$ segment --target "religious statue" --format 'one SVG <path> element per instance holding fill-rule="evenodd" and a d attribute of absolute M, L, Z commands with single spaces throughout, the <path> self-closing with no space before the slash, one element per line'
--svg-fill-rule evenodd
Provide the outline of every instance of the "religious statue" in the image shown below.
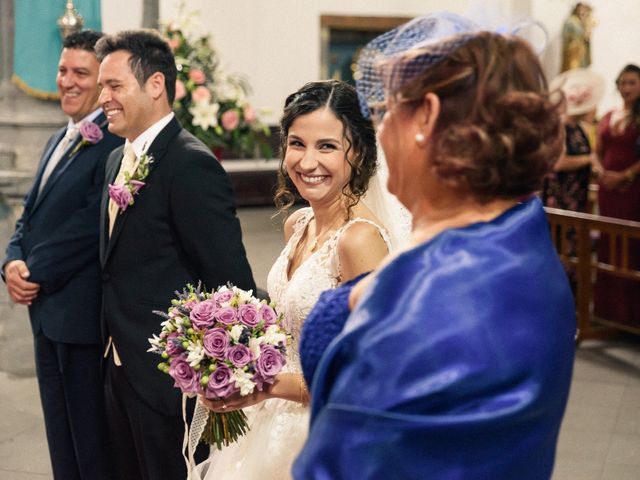
<path fill-rule="evenodd" d="M 564 23 L 562 31 L 562 44 L 563 42 L 561 72 L 576 68 L 587 68 L 591 63 L 591 49 L 590 44 L 592 31 L 595 24 L 592 14 L 593 8 L 584 2 L 580 2 L 575 5 L 570 15 Z"/>

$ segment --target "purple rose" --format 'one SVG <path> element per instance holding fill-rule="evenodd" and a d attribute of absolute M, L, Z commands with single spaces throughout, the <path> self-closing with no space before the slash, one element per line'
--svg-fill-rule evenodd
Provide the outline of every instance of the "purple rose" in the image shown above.
<path fill-rule="evenodd" d="M 229 302 L 233 297 L 233 292 L 230 290 L 225 290 L 221 292 L 216 292 L 213 294 L 213 298 L 219 306 L 220 305 Z"/>
<path fill-rule="evenodd" d="M 275 324 L 277 319 L 277 315 L 273 309 L 269 305 L 263 304 L 261 307 L 259 312 L 261 317 L 265 322 L 265 326 L 269 326 Z"/>
<path fill-rule="evenodd" d="M 214 299 L 219 305 L 225 303 L 229 302 L 233 297 L 234 295 L 233 291 L 229 290 L 224 290 L 226 291 L 216 292 L 214 294 Z"/>
<path fill-rule="evenodd" d="M 226 364 L 219 364 L 215 370 L 209 375 L 209 381 L 204 390 L 205 398 L 227 398 L 238 390 L 234 382 L 231 381 L 232 371 Z"/>
<path fill-rule="evenodd" d="M 239 305 L 238 312 L 238 316 L 241 322 L 245 325 L 249 327 L 255 327 L 260 321 L 260 316 L 258 315 L 258 311 L 255 305 L 249 304 Z"/>
<path fill-rule="evenodd" d="M 123 213 L 133 200 L 133 197 L 130 192 L 128 188 L 123 184 L 109 184 L 108 189 L 109 196 L 114 202 Z"/>
<path fill-rule="evenodd" d="M 99 126 L 92 122 L 85 122 L 80 125 L 79 131 L 84 141 L 93 144 L 97 143 L 103 139 L 103 133 Z"/>
<path fill-rule="evenodd" d="M 131 189 L 131 193 L 134 195 L 138 193 L 141 188 L 146 185 L 146 183 L 138 180 L 130 180 L 129 184 L 130 184 Z"/>
<path fill-rule="evenodd" d="M 209 300 L 206 300 L 194 305 L 190 313 L 190 319 L 195 329 L 201 330 L 213 324 L 216 307 L 215 303 Z"/>
<path fill-rule="evenodd" d="M 217 310 L 215 314 L 215 318 L 220 322 L 226 325 L 230 325 L 236 322 L 237 318 L 237 310 L 233 307 L 222 307 Z"/>
<path fill-rule="evenodd" d="M 168 355 L 172 357 L 176 357 L 181 354 L 184 350 L 182 347 L 182 342 L 177 338 L 179 333 L 175 332 L 167 334 L 167 341 L 165 350 Z"/>
<path fill-rule="evenodd" d="M 227 357 L 235 367 L 243 367 L 249 363 L 252 359 L 252 354 L 250 349 L 244 345 L 240 344 L 230 347 L 227 353 Z"/>
<path fill-rule="evenodd" d="M 258 375 L 265 381 L 269 383 L 274 376 L 279 373 L 285 364 L 285 360 L 283 356 L 273 345 L 260 345 L 261 353 L 256 363 L 256 368 Z"/>
<path fill-rule="evenodd" d="M 222 328 L 213 328 L 206 332 L 203 339 L 203 348 L 207 354 L 214 358 L 220 359 L 224 359 L 229 345 L 229 334 Z"/>
<path fill-rule="evenodd" d="M 200 376 L 189 364 L 186 360 L 186 357 L 178 357 L 173 360 L 169 368 L 169 374 L 175 381 L 174 386 L 180 388 L 181 391 L 185 393 L 197 393 L 199 388 Z"/>

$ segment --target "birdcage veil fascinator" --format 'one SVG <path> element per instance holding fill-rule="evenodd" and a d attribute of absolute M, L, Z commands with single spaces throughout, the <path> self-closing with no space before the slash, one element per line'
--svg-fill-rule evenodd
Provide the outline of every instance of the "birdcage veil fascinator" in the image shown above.
<path fill-rule="evenodd" d="M 533 43 L 527 36 L 535 29 L 542 33 L 543 40 L 533 47 L 539 54 L 545 48 L 548 41 L 548 35 L 543 25 L 532 19 L 525 19 L 512 26 L 485 26 L 458 14 L 447 12 L 435 12 L 414 19 L 398 27 L 375 38 L 364 47 L 360 54 L 357 62 L 356 85 L 363 114 L 370 118 L 373 109 L 384 108 L 384 103 L 390 91 L 395 91 L 429 68 L 437 64 L 451 53 L 475 37 L 477 33 L 484 31 L 519 36 Z"/>
<path fill-rule="evenodd" d="M 543 25 L 531 19 L 525 19 L 512 26 L 499 25 L 485 26 L 462 16 L 448 12 L 436 12 L 416 18 L 374 39 L 363 48 L 357 61 L 356 84 L 361 111 L 365 117 L 374 119 L 384 112 L 386 101 L 390 92 L 394 92 L 429 68 L 435 65 L 483 31 L 492 31 L 499 34 L 516 35 L 528 41 L 540 55 L 548 42 L 548 35 Z M 410 236 L 411 218 L 410 214 L 386 188 L 388 172 L 382 149 L 378 148 L 378 173 L 372 180 L 363 201 L 369 206 L 397 240 L 398 245 L 407 244 Z M 537 42 L 527 37 L 532 36 L 532 29 L 541 33 L 542 40 Z"/>

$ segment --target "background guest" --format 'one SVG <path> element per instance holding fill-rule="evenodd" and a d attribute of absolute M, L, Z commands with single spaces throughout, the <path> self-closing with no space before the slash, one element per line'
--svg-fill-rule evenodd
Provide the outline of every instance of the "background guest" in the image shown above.
<path fill-rule="evenodd" d="M 599 182 L 598 203 L 600 215 L 628 220 L 640 221 L 640 132 L 640 67 L 631 63 L 623 68 L 615 81 L 623 101 L 623 106 L 607 113 L 600 122 L 598 134 L 597 154 L 604 170 Z M 614 277 L 605 272 L 598 272 L 595 290 L 594 314 L 609 320 L 640 326 L 640 282 Z M 610 239 L 608 235 L 602 234 L 598 244 L 598 259 L 603 262 L 614 262 L 619 264 L 621 258 L 610 258 Z M 631 241 L 628 248 L 629 267 L 640 270 L 640 242 Z M 621 245 L 617 244 L 616 251 L 621 253 Z"/>
<path fill-rule="evenodd" d="M 605 88 L 605 80 L 599 75 L 587 69 L 573 69 L 554 78 L 550 85 L 550 92 L 559 90 L 563 92 L 566 104 L 566 110 L 563 120 L 565 132 L 565 151 L 548 175 L 544 179 L 542 197 L 544 206 L 587 213 L 589 186 L 591 180 L 592 170 L 600 174 L 602 170 L 590 143 L 591 120 L 595 113 L 596 108 L 603 96 Z M 577 251 L 575 230 L 571 229 L 567 232 L 565 250 L 571 255 L 576 255 Z M 575 269 L 571 268 L 568 272 L 572 287 L 575 292 Z"/>
<path fill-rule="evenodd" d="M 558 105 L 550 101 L 540 63 L 528 45 L 519 38 L 479 31 L 470 21 L 454 15 L 443 13 L 421 17 L 372 41 L 364 50 L 358 65 L 363 76 L 358 89 L 375 113 L 385 109 L 378 135 L 389 166 L 388 187 L 413 214 L 412 245 L 351 291 L 350 303 L 354 308 L 341 334 L 333 341 L 317 366 L 313 386 L 310 437 L 293 467 L 295 478 L 430 478 L 502 478 L 539 479 L 551 476 L 558 433 L 568 395 L 574 354 L 575 317 L 570 288 L 552 244 L 543 205 L 532 193 L 540 188 L 544 175 L 561 154 L 563 138 Z"/>

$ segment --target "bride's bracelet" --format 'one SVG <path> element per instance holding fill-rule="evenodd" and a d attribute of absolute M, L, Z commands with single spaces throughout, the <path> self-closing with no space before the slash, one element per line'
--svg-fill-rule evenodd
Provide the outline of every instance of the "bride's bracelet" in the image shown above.
<path fill-rule="evenodd" d="M 304 407 L 307 407 L 309 403 L 309 392 L 305 382 L 303 378 L 302 377 L 299 384 L 300 402 Z"/>

